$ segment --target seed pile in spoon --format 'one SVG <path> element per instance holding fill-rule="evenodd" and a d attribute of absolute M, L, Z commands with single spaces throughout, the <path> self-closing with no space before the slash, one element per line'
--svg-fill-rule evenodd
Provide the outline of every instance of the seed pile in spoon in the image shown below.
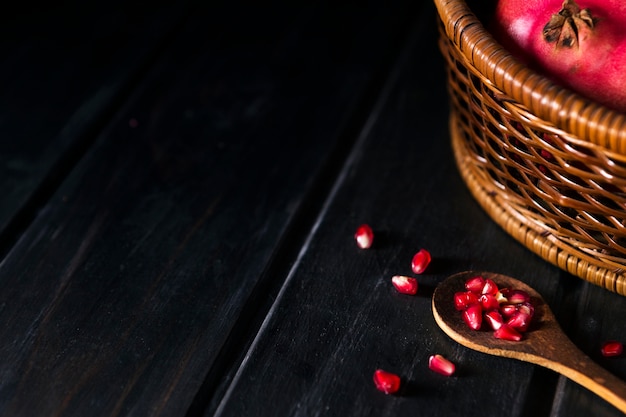
<path fill-rule="evenodd" d="M 468 279 L 465 283 L 465 290 L 455 293 L 454 298 L 455 308 L 462 313 L 463 320 L 472 330 L 481 330 L 485 325 L 492 330 L 495 338 L 513 341 L 518 341 L 522 339 L 524 334 L 528 329 L 534 313 L 534 309 L 528 293 L 522 290 L 509 288 L 500 288 L 493 280 L 479 276 L 475 276 Z"/>

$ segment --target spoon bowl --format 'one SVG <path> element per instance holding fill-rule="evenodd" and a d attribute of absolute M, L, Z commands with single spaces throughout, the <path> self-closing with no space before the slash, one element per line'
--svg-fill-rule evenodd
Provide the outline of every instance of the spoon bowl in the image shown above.
<path fill-rule="evenodd" d="M 489 272 L 466 271 L 450 276 L 438 285 L 433 294 L 432 307 L 434 318 L 440 328 L 450 337 L 462 345 L 475 350 L 492 355 L 512 358 L 540 365 L 563 375 L 585 387 L 626 413 L 626 384 L 621 380 L 594 362 L 574 345 L 561 329 L 554 315 L 539 293 L 523 282 L 505 275 Z M 465 290 L 464 284 L 468 279 L 478 275 L 491 279 L 501 288 L 519 289 L 528 292 L 535 310 L 529 329 L 524 333 L 521 341 L 511 341 L 494 338 L 493 331 L 471 330 L 463 320 L 461 312 L 456 309 L 454 303 L 454 293 Z"/>

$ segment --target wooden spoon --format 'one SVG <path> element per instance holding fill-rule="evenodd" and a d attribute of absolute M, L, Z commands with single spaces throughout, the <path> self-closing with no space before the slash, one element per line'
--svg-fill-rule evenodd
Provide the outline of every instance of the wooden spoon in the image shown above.
<path fill-rule="evenodd" d="M 454 340 L 467 347 L 488 354 L 512 358 L 536 364 L 548 368 L 565 376 L 588 389 L 607 401 L 626 414 L 626 384 L 593 361 L 576 347 L 562 331 L 549 307 L 538 292 L 519 280 L 500 274 L 485 272 L 468 271 L 452 275 L 438 285 L 433 294 L 432 307 L 435 320 L 442 330 Z M 464 284 L 467 279 L 477 275 L 492 279 L 501 288 L 521 289 L 528 293 L 535 308 L 535 313 L 529 329 L 524 335 L 522 340 L 518 342 L 496 339 L 491 331 L 471 330 L 462 319 L 462 313 L 456 310 L 454 304 L 454 293 L 465 290 Z"/>

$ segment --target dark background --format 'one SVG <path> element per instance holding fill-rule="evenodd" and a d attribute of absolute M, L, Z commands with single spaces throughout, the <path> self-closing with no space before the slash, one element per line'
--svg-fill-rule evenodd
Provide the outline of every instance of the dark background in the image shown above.
<path fill-rule="evenodd" d="M 463 270 L 488 270 L 516 276 L 543 293 L 566 332 L 582 350 L 621 378 L 626 378 L 623 358 L 605 359 L 598 354 L 601 341 L 623 337 L 624 298 L 564 273 L 530 252 L 491 221 L 471 197 L 456 169 L 449 141 L 445 69 L 437 47 L 436 9 L 430 2 L 403 1 L 206 2 L 190 1 L 21 3 L 0 17 L 0 190 L 0 416 L 316 416 L 428 415 L 433 416 L 617 416 L 619 412 L 578 385 L 536 366 L 470 351 L 449 339 L 435 324 L 430 307 L 431 292 L 444 277 Z M 390 284 L 391 275 L 410 274 L 410 258 L 422 247 L 434 256 L 415 297 L 399 295 Z M 374 390 L 372 374 L 379 367 L 401 375 L 403 388 L 391 397 Z M 447 378 L 428 370 L 428 356 L 439 352 L 457 364 L 457 375 Z M 376 234 L 372 249 L 358 250 L 352 236 L 360 223 L 370 223 Z"/>

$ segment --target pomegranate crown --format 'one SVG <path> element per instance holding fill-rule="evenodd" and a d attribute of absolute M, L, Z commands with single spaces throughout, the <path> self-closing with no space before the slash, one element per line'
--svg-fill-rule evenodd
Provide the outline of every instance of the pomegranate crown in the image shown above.
<path fill-rule="evenodd" d="M 543 35 L 545 40 L 550 43 L 556 43 L 556 47 L 577 48 L 579 44 L 579 33 L 581 29 L 585 27 L 593 29 L 597 21 L 592 15 L 588 8 L 581 9 L 577 3 L 573 0 L 565 0 L 559 12 L 553 15 L 543 29 Z"/>

